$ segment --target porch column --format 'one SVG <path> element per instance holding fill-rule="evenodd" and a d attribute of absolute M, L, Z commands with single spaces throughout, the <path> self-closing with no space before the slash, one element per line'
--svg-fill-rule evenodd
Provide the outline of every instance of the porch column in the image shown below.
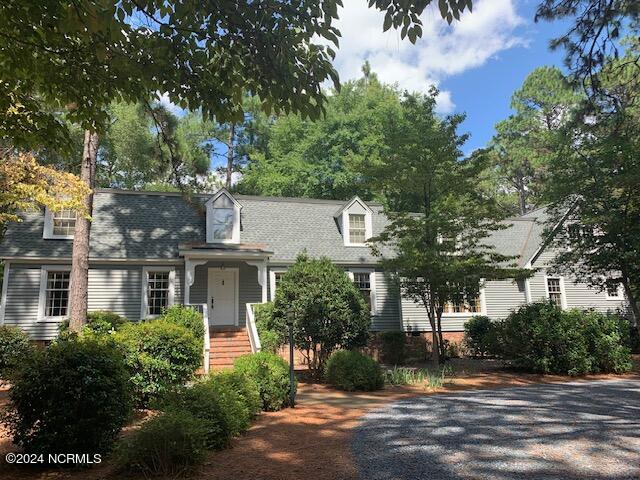
<path fill-rule="evenodd" d="M 195 272 L 195 267 L 207 263 L 207 260 L 199 259 L 201 260 L 193 260 L 185 256 L 185 284 L 184 289 L 183 302 L 185 305 L 190 303 L 190 287 L 193 285 L 195 277 L 194 270 Z"/>
<path fill-rule="evenodd" d="M 258 283 L 262 288 L 262 303 L 266 303 L 268 301 L 267 288 L 267 260 L 262 260 L 260 261 L 245 261 L 248 265 L 257 267 L 258 271 Z"/>

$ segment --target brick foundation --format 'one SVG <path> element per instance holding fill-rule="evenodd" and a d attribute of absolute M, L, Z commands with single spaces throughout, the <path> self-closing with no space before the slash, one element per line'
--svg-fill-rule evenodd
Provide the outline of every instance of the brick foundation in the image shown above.
<path fill-rule="evenodd" d="M 405 338 L 405 363 L 428 360 L 431 356 L 432 332 L 407 332 Z M 373 332 L 368 345 L 366 348 L 366 352 L 378 361 L 384 363 L 386 361 L 382 353 L 382 344 L 380 336 L 380 332 Z M 460 331 L 454 332 L 443 332 L 443 339 L 456 349 L 458 355 L 463 356 L 465 353 L 463 341 L 464 337 L 464 332 Z"/>

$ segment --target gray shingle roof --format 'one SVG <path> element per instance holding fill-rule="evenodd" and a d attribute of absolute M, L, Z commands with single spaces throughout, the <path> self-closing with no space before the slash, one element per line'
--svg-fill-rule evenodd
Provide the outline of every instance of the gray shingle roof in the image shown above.
<path fill-rule="evenodd" d="M 90 245 L 92 259 L 173 259 L 178 257 L 178 245 L 205 242 L 205 216 L 200 204 L 209 196 L 200 196 L 195 205 L 190 205 L 178 194 L 129 192 L 105 189 L 96 191 Z M 304 249 L 312 256 L 326 256 L 337 262 L 352 263 L 371 263 L 376 261 L 368 247 L 345 247 L 334 214 L 344 201 L 263 197 L 235 195 L 241 206 L 241 243 L 263 245 L 265 250 L 272 251 L 271 262 L 292 261 Z M 44 216 L 41 212 L 26 214 L 23 222 L 10 224 L 0 247 L 0 257 L 70 257 L 72 242 L 68 240 L 46 240 L 42 238 Z M 513 219 L 509 228 L 494 233 L 490 240 L 501 254 L 531 256 L 539 246 L 541 231 L 536 225 L 536 215 Z M 380 204 L 367 202 L 373 213 L 373 234 L 377 235 L 383 230 L 387 221 Z"/>

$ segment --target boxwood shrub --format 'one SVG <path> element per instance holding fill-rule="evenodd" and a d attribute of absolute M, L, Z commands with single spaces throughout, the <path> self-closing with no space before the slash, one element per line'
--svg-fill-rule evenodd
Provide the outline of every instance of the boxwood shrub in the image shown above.
<path fill-rule="evenodd" d="M 17 366 L 19 361 L 27 355 L 33 347 L 31 345 L 28 337 L 24 331 L 18 327 L 4 325 L 0 325 L 0 380 L 7 379 L 12 369 Z"/>
<path fill-rule="evenodd" d="M 131 378 L 136 404 L 140 407 L 147 407 L 154 400 L 159 398 L 174 387 L 181 385 L 192 378 L 196 371 L 202 365 L 202 341 L 196 337 L 187 327 L 159 319 L 146 322 L 125 324 L 115 333 L 114 338 L 124 353 L 126 362 L 131 372 Z"/>
<path fill-rule="evenodd" d="M 45 349 L 35 349 L 28 355 L 21 357 L 20 365 L 12 374 L 12 386 L 9 393 L 9 403 L 5 420 L 15 443 L 29 453 L 84 453 L 91 454 L 108 452 L 121 429 L 130 417 L 132 410 L 129 376 L 122 355 L 112 344 L 74 337 L 54 343 Z"/>
<path fill-rule="evenodd" d="M 326 366 L 325 375 L 327 382 L 336 388 L 348 391 L 371 391 L 381 389 L 384 385 L 384 378 L 380 367 L 378 363 L 370 357 L 357 351 L 349 350 L 340 350 L 333 353 L 329 359 Z"/>
<path fill-rule="evenodd" d="M 289 365 L 286 361 L 277 355 L 267 352 L 258 352 L 252 354 L 244 355 L 236 359 L 234 363 L 235 369 L 238 374 L 245 376 L 252 380 L 257 384 L 262 404 L 262 409 L 266 411 L 276 411 L 282 408 L 290 405 Z"/>
<path fill-rule="evenodd" d="M 464 328 L 464 344 L 469 353 L 473 356 L 479 357 L 480 356 L 493 355 L 498 353 L 497 334 L 495 323 L 489 317 L 483 316 L 474 316 L 465 323 Z"/>

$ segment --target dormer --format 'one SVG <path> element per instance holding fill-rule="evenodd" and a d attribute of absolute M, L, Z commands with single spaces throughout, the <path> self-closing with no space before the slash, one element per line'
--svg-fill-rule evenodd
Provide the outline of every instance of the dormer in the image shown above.
<path fill-rule="evenodd" d="M 372 210 L 368 207 L 366 203 L 356 196 L 350 200 L 339 210 L 334 215 L 341 231 L 345 246 L 365 246 L 368 239 L 372 237 Z"/>
<path fill-rule="evenodd" d="M 205 204 L 206 208 L 206 243 L 240 243 L 240 214 L 241 206 L 229 192 L 224 187 L 215 193 Z"/>

